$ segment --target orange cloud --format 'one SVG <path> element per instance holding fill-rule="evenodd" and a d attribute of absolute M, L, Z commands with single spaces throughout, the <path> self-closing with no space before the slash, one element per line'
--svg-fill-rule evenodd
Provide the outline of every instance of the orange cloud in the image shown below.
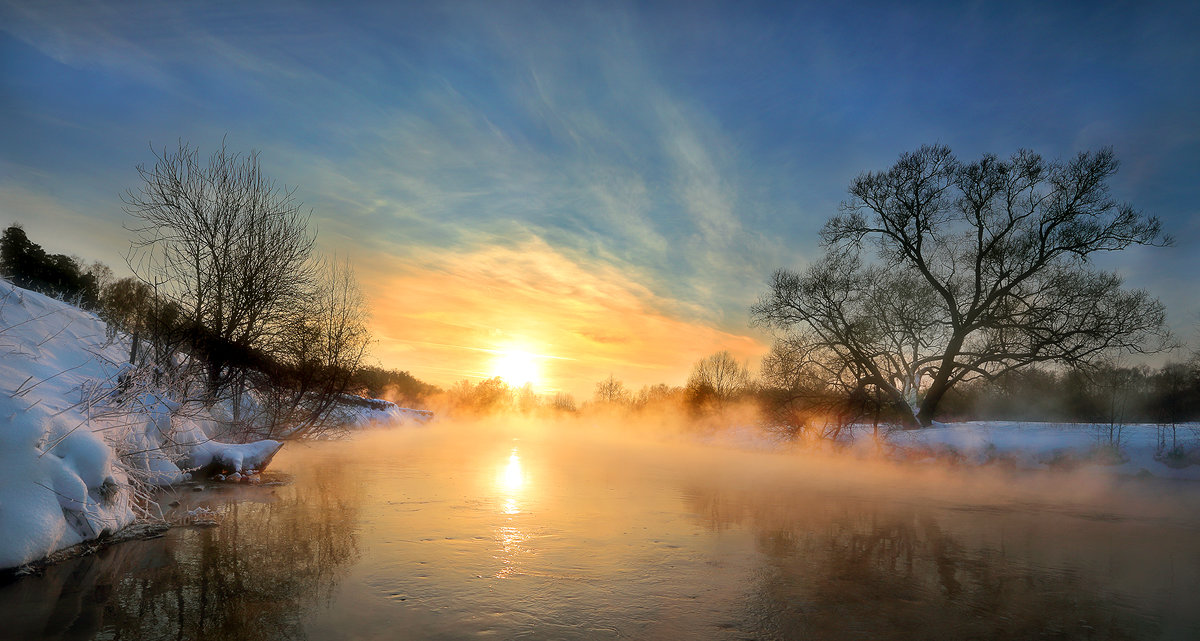
<path fill-rule="evenodd" d="M 608 264 L 576 262 L 535 237 L 516 247 L 489 246 L 462 252 L 424 252 L 411 256 L 359 261 L 358 273 L 372 306 L 374 332 L 378 342 L 374 351 L 385 366 L 406 369 L 419 378 L 444 386 L 464 378 L 492 377 L 496 352 L 517 349 L 537 355 L 541 392 L 564 390 L 583 400 L 591 397 L 595 383 L 613 374 L 633 389 L 653 383 L 683 384 L 694 361 L 724 348 L 754 364 L 767 349 L 759 338 L 724 331 L 703 322 L 682 318 L 678 303 L 657 296 L 624 273 Z"/>

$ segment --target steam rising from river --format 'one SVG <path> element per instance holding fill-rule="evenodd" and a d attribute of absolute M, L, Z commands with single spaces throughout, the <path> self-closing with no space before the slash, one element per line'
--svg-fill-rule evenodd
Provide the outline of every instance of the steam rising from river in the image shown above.
<path fill-rule="evenodd" d="M 287 444 L 267 472 L 284 484 L 181 493 L 179 510 L 211 507 L 222 525 L 215 529 L 176 528 L 114 567 L 51 568 L 45 581 L 21 583 L 21 594 L 0 600 L 0 617 L 26 622 L 30 639 L 71 608 L 102 638 L 277 638 L 284 629 L 290 638 L 415 638 L 558 638 L 562 639 L 923 638 L 1198 638 L 1200 618 L 1193 601 L 1200 588 L 1200 491 L 1193 485 L 1116 479 L 1099 471 L 1035 472 L 891 462 L 871 451 L 822 452 L 809 448 L 750 449 L 771 443 L 752 429 L 721 428 L 720 422 L 699 426 L 684 414 L 662 413 L 651 417 L 591 414 L 570 417 L 445 419 L 364 432 L 347 441 Z"/>
<path fill-rule="evenodd" d="M 573 471 L 577 475 L 595 475 L 707 486 L 721 492 L 758 496 L 769 501 L 802 502 L 805 495 L 828 493 L 864 496 L 896 501 L 935 501 L 970 504 L 981 509 L 999 509 L 1007 505 L 1035 506 L 1097 516 L 1166 517 L 1183 512 L 1197 515 L 1200 504 L 1179 505 L 1180 497 L 1162 490 L 1162 484 L 1122 479 L 1101 466 L 1085 466 L 1072 470 L 1017 470 L 996 466 L 959 465 L 946 461 L 903 462 L 890 459 L 885 446 L 865 438 L 851 448 L 794 442 L 754 425 L 753 410 L 735 408 L 715 417 L 700 420 L 681 411 L 662 410 L 643 414 L 599 411 L 538 417 L 507 415 L 439 420 L 419 428 L 405 427 L 367 432 L 340 446 L 354 450 L 352 458 L 421 456 L 430 463 L 452 460 L 485 460 L 478 480 L 481 493 L 506 488 L 530 498 L 557 482 L 544 468 Z"/>
<path fill-rule="evenodd" d="M 454 420 L 368 433 L 338 447 L 337 458 L 363 468 L 355 484 L 386 505 L 364 509 L 365 539 L 393 569 L 350 579 L 430 606 L 423 633 L 461 636 L 476 632 L 572 638 L 834 638 L 866 632 L 871 638 L 1026 638 L 1046 629 L 1063 629 L 1067 636 L 1143 636 L 1158 620 L 1200 625 L 1188 600 L 1200 581 L 1200 554 L 1193 542 L 1200 519 L 1200 493 L 1191 487 L 1113 477 L 1101 471 L 1040 472 L 893 462 L 871 451 L 824 451 L 783 445 L 767 451 L 749 449 L 772 442 L 752 429 L 698 427 L 684 414 L 663 413 L 648 419 L 623 414 L 546 418 L 504 416 Z M 463 618 L 465 627 L 438 628 L 446 611 Z M 1112 615 L 1114 601 L 1138 607 Z M 319 460 L 330 454 L 316 446 L 309 451 Z M 289 467 L 307 468 L 301 459 L 284 460 Z"/>

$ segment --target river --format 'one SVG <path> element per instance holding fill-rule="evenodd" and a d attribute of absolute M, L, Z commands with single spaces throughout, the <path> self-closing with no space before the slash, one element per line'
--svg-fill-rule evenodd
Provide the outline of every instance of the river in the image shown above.
<path fill-rule="evenodd" d="M 597 427 L 554 428 L 483 422 L 396 429 L 363 434 L 351 441 L 288 445 L 276 458 L 263 486 L 209 484 L 204 491 L 177 490 L 172 519 L 197 506 L 213 510 L 218 527 L 176 526 L 163 538 L 121 544 L 0 587 L 0 638 L 27 639 L 1000 639 L 1200 639 L 1200 484 L 1114 478 L 1092 472 L 1044 473 L 890 465 L 848 458 L 745 451 L 672 439 L 642 438 Z"/>

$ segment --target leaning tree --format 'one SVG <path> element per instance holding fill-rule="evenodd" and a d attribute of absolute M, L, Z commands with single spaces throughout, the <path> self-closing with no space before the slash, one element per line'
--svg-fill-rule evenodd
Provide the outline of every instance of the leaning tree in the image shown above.
<path fill-rule="evenodd" d="M 946 146 L 933 145 L 905 154 L 888 171 L 863 173 L 850 184 L 848 199 L 821 232 L 824 256 L 802 272 L 776 271 L 769 292 L 751 309 L 755 322 L 776 330 L 777 342 L 763 370 L 778 385 L 803 385 L 801 378 L 816 379 L 847 394 L 875 393 L 892 401 L 910 427 L 930 424 L 940 401 L 954 385 L 973 378 L 993 377 L 1037 362 L 1054 362 L 1078 365 L 1112 353 L 1162 350 L 1167 341 L 1164 306 L 1144 291 L 1124 289 L 1119 275 L 1095 268 L 1089 260 L 1095 255 L 1138 245 L 1168 245 L 1159 221 L 1111 198 L 1107 181 L 1119 168 L 1112 149 L 1080 154 L 1069 161 L 1049 161 L 1025 149 L 1004 160 L 989 154 L 970 164 L 960 163 Z"/>

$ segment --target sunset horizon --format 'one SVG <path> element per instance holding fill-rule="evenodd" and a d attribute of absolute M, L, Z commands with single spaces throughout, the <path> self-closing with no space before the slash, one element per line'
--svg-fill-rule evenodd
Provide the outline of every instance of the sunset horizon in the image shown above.
<path fill-rule="evenodd" d="M 120 194 L 139 184 L 135 167 L 183 141 L 207 156 L 223 144 L 237 154 L 259 150 L 264 171 L 311 210 L 321 254 L 350 259 L 370 303 L 373 361 L 442 387 L 504 375 L 492 362 L 497 351 L 536 354 L 537 391 L 589 398 L 596 383 L 612 375 L 634 390 L 650 384 L 684 385 L 694 363 L 724 349 L 755 370 L 771 344 L 770 332 L 751 323 L 750 307 L 766 292 L 775 269 L 800 269 L 819 256 L 821 224 L 837 213 L 851 181 L 862 172 L 883 170 L 920 144 L 945 143 L 964 161 L 1029 148 L 1052 159 L 1113 146 L 1122 165 L 1113 182 L 1114 196 L 1162 219 L 1175 246 L 1133 253 L 1107 265 L 1168 303 L 1171 327 L 1190 344 L 1200 310 L 1187 275 L 1200 227 L 1186 179 L 1196 173 L 1195 93 L 1170 78 L 1194 76 L 1196 55 L 1172 53 L 1165 43 L 1186 50 L 1180 21 L 1163 12 L 1089 13 L 1065 5 L 1031 21 L 1032 4 L 920 13 L 944 37 L 921 47 L 904 44 L 919 27 L 898 7 L 867 4 L 860 11 L 776 6 L 743 12 L 719 3 L 689 12 L 669 4 L 598 6 L 544 12 L 537 3 L 511 5 L 400 3 L 386 9 L 336 12 L 303 3 L 253 35 L 238 28 L 238 13 L 162 6 L 150 11 L 121 12 L 122 3 L 56 10 L 53 3 L 5 5 L 0 48 L 7 65 L 0 108 L 9 126 L 3 145 L 0 214 L 52 251 L 102 261 L 124 276 L 129 239 Z M 256 19 L 274 15 L 269 3 L 245 16 Z M 871 56 L 877 46 L 895 48 L 890 59 Z M 1031 30 L 1012 42 L 1002 34 Z"/>
<path fill-rule="evenodd" d="M 426 639 L 943 641 L 1038 639 L 1200 640 L 1200 116 L 1200 2 L 580 0 L 0 0 L 0 615 L 3 639 L 262 641 Z"/>

